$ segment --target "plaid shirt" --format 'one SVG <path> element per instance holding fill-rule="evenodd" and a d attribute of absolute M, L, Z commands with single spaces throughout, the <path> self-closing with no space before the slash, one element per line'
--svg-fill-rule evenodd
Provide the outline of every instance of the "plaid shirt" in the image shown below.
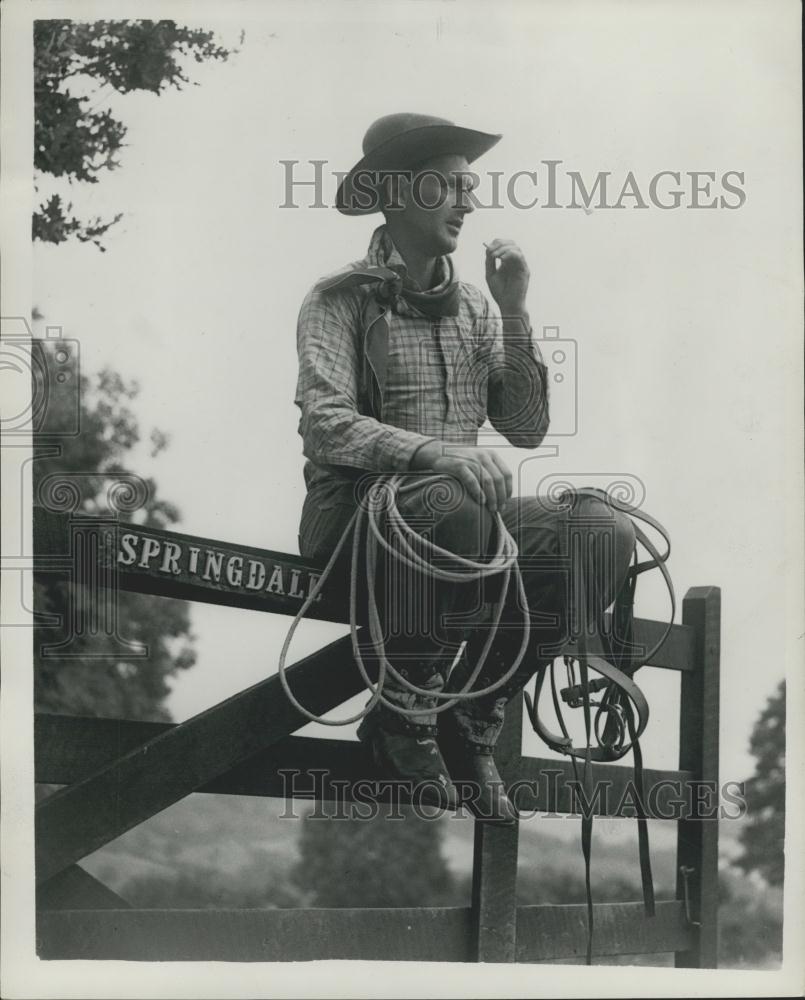
<path fill-rule="evenodd" d="M 477 445 L 478 429 L 488 419 L 515 447 L 537 448 L 548 429 L 548 379 L 537 345 L 510 348 L 504 357 L 502 320 L 490 313 L 487 298 L 475 287 L 460 281 L 459 314 L 433 320 L 400 298 L 391 317 L 382 422 L 367 414 L 361 396 L 363 313 L 368 299 L 377 290 L 368 286 L 309 291 L 301 307 L 297 331 L 299 371 L 295 402 L 301 411 L 299 430 L 304 443 L 306 485 L 322 500 L 353 482 L 360 471 L 399 472 L 408 470 L 413 455 L 421 446 L 435 439 L 458 445 Z M 375 231 L 366 257 L 355 265 L 384 266 L 397 271 L 406 283 L 406 266 L 383 225 Z M 453 278 L 450 258 L 440 260 L 440 289 Z"/>

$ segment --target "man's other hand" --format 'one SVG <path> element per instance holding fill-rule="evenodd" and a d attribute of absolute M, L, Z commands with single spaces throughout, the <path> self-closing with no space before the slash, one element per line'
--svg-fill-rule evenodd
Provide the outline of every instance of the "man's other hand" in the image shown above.
<path fill-rule="evenodd" d="M 486 247 L 485 273 L 488 286 L 491 294 L 498 306 L 504 319 L 522 316 L 526 314 L 526 294 L 528 289 L 530 274 L 529 269 L 522 251 L 512 239 L 493 239 Z"/>
<path fill-rule="evenodd" d="M 453 446 L 439 441 L 432 441 L 419 448 L 413 456 L 411 468 L 417 471 L 430 471 L 451 476 L 464 485 L 472 499 L 481 504 L 485 504 L 492 512 L 496 512 L 512 494 L 512 474 L 505 462 L 493 451 L 485 448 Z"/>

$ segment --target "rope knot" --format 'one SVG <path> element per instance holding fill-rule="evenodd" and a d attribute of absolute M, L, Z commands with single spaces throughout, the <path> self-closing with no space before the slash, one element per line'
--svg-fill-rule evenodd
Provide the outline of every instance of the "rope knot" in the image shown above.
<path fill-rule="evenodd" d="M 398 311 L 402 298 L 403 282 L 401 276 L 397 275 L 393 278 L 390 278 L 383 281 L 379 284 L 376 292 L 377 300 L 382 304 L 390 306 L 394 312 Z"/>

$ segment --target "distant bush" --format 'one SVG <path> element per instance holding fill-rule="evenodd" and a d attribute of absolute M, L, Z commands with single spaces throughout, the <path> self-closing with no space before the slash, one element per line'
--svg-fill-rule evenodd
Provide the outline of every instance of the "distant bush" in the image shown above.
<path fill-rule="evenodd" d="M 381 815 L 369 821 L 353 820 L 331 821 L 306 817 L 302 822 L 299 844 L 300 859 L 293 872 L 294 883 L 310 897 L 312 907 L 392 907 L 453 905 L 456 898 L 456 886 L 443 854 L 443 824 L 420 819 L 406 808 L 404 820 L 391 820 Z"/>
<path fill-rule="evenodd" d="M 783 894 L 781 888 L 770 886 L 759 878 L 749 879 L 736 868 L 729 867 L 720 872 L 721 903 L 719 909 L 719 968 L 778 968 L 782 958 L 783 909 Z"/>
<path fill-rule="evenodd" d="M 136 876 L 124 884 L 123 895 L 134 907 L 143 908 L 193 909 L 220 908 L 226 909 L 255 908 L 260 909 L 304 907 L 307 903 L 307 896 L 283 874 L 274 869 L 267 870 L 265 865 L 255 865 L 240 870 L 235 876 L 201 867 L 182 866 L 173 876 L 154 874 Z"/>

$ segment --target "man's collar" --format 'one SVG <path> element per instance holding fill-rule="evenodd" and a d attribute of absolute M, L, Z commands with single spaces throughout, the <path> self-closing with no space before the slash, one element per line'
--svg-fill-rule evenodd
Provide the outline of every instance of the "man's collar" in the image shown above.
<path fill-rule="evenodd" d="M 385 224 L 381 224 L 373 233 L 368 250 L 366 260 L 371 266 L 383 266 L 393 270 L 399 274 L 404 285 L 421 291 L 414 281 L 409 278 L 407 266 L 402 256 L 397 249 Z M 435 276 L 438 282 L 436 286 L 426 290 L 425 294 L 435 293 L 444 291 L 454 279 L 454 272 L 451 258 L 447 256 L 437 258 Z"/>

